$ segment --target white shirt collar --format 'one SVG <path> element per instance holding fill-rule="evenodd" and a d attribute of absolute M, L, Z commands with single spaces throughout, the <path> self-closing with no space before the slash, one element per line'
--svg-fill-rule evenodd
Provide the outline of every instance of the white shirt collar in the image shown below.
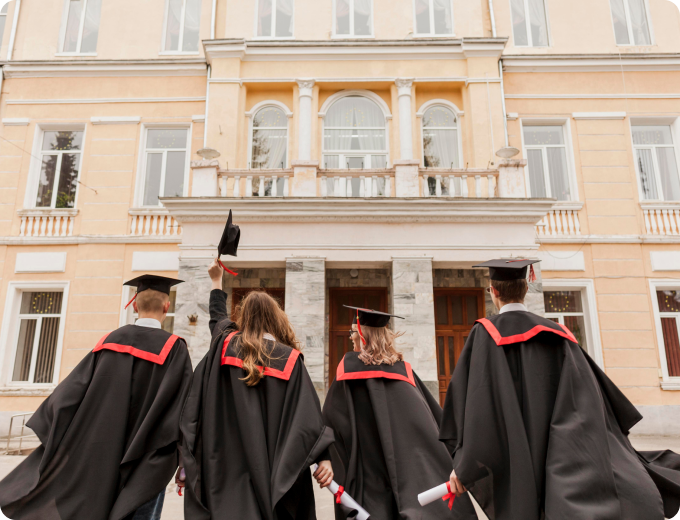
<path fill-rule="evenodd" d="M 274 336 L 270 334 L 265 332 L 264 334 L 263 332 L 263 339 L 269 340 L 271 341 L 276 342 L 276 338 Z"/>
<path fill-rule="evenodd" d="M 139 318 L 135 323 L 136 326 L 139 326 L 151 328 L 155 328 L 160 329 L 161 327 L 162 329 L 161 324 L 158 320 L 150 318 Z"/>
<path fill-rule="evenodd" d="M 505 305 L 500 309 L 499 313 L 502 314 L 508 312 L 517 311 L 521 311 L 528 312 L 527 308 L 524 304 L 520 303 L 510 303 Z"/>

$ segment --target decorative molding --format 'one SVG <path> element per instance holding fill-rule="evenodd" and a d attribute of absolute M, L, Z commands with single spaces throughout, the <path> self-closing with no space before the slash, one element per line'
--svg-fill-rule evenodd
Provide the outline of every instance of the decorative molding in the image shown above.
<path fill-rule="evenodd" d="M 240 85 L 252 83 L 296 83 L 297 79 L 293 78 L 277 77 L 262 77 L 260 78 L 211 78 L 208 83 L 223 83 L 240 84 Z M 394 83 L 397 77 L 318 77 L 312 79 L 317 83 L 364 83 L 369 82 L 376 83 L 380 82 L 387 83 Z M 467 81 L 468 77 L 445 76 L 447 77 L 417 77 L 413 78 L 416 83 L 438 82 L 447 83 L 463 83 Z M 478 79 L 485 81 L 483 77 Z"/>
<path fill-rule="evenodd" d="M 132 116 L 128 117 L 122 116 L 111 116 L 109 117 L 91 117 L 91 123 L 94 125 L 110 125 L 139 124 L 141 123 L 141 116 Z"/>
<path fill-rule="evenodd" d="M 608 72 L 635 71 L 677 71 L 680 67 L 680 54 L 661 54 L 591 55 L 503 55 L 503 70 L 507 73 L 561 72 Z"/>
<path fill-rule="evenodd" d="M 385 115 L 386 119 L 388 120 L 392 119 L 392 115 L 388 105 L 379 95 L 372 91 L 368 90 L 343 90 L 333 94 L 326 99 L 318 113 L 319 117 L 324 118 L 328 110 L 335 102 L 344 97 L 351 96 L 361 96 L 366 97 L 377 103 Z"/>
<path fill-rule="evenodd" d="M 538 257 L 541 261 L 541 271 L 585 271 L 585 261 L 583 251 L 545 250 L 537 252 Z"/>
<path fill-rule="evenodd" d="M 245 112 L 245 117 L 251 118 L 261 109 L 267 106 L 275 106 L 281 109 L 285 113 L 288 118 L 293 118 L 293 112 L 283 103 L 279 101 L 275 100 L 266 100 L 260 102 L 253 106 L 250 110 Z"/>
<path fill-rule="evenodd" d="M 79 236 L 56 237 L 0 237 L 0 246 L 37 246 L 42 247 L 46 246 L 63 245 L 104 244 L 179 244 L 182 240 L 181 236 L 140 236 L 118 235 L 77 235 Z"/>
<path fill-rule="evenodd" d="M 43 208 L 28 208 L 17 210 L 18 217 L 76 217 L 79 211 L 78 209 L 65 209 Z"/>
<path fill-rule="evenodd" d="M 680 99 L 680 93 L 632 93 L 628 94 L 624 93 L 616 94 L 605 93 L 601 94 L 506 94 L 504 98 L 509 99 Z"/>
<path fill-rule="evenodd" d="M 416 118 L 422 118 L 425 112 L 432 106 L 441 105 L 451 109 L 458 118 L 464 116 L 464 111 L 460 110 L 454 103 L 448 100 L 442 99 L 433 99 L 423 103 L 416 113 Z"/>
<path fill-rule="evenodd" d="M 626 112 L 573 112 L 572 117 L 576 120 L 622 120 L 626 118 Z"/>
<path fill-rule="evenodd" d="M 661 386 L 662 390 L 669 391 L 680 391 L 680 378 L 671 378 L 671 380 L 669 381 L 662 381 Z"/>
<path fill-rule="evenodd" d="M 204 114 L 199 114 L 195 115 L 192 115 L 192 122 L 195 123 L 205 123 L 206 119 L 206 115 Z"/>
<path fill-rule="evenodd" d="M 680 251 L 651 251 L 650 254 L 651 265 L 653 271 L 680 271 Z"/>
<path fill-rule="evenodd" d="M 398 97 L 405 96 L 411 96 L 412 92 L 412 87 L 414 82 L 414 78 L 395 78 L 395 84 L 398 89 Z"/>
<path fill-rule="evenodd" d="M 296 80 L 299 90 L 299 97 L 313 97 L 313 88 L 315 84 L 315 79 L 300 79 Z"/>
<path fill-rule="evenodd" d="M 38 252 L 36 253 L 22 252 L 16 254 L 15 269 L 14 273 L 60 273 L 65 272 L 67 257 L 67 252 Z"/>
<path fill-rule="evenodd" d="M 483 83 L 483 84 L 490 83 L 500 83 L 502 82 L 501 78 L 497 77 L 498 78 L 470 78 L 466 79 L 465 83 L 466 87 L 470 84 Z"/>
<path fill-rule="evenodd" d="M 1 123 L 5 126 L 27 126 L 30 122 L 29 118 L 3 118 Z"/>
<path fill-rule="evenodd" d="M 88 99 L 11 99 L 6 101 L 6 105 L 48 105 L 71 104 L 107 104 L 130 103 L 159 103 L 182 102 L 206 102 L 206 97 L 170 97 L 166 98 L 110 98 Z"/>
<path fill-rule="evenodd" d="M 518 119 L 519 118 L 519 114 L 515 112 L 508 112 L 506 115 L 506 119 L 509 121 L 514 121 Z"/>
<path fill-rule="evenodd" d="M 179 270 L 179 250 L 175 251 L 137 251 L 133 252 L 131 271 L 171 271 L 175 272 Z"/>
<path fill-rule="evenodd" d="M 173 60 L 163 59 L 159 60 L 77 60 L 60 61 L 62 60 L 13 62 L 3 65 L 3 72 L 6 79 L 20 78 L 95 77 L 182 76 L 207 76 L 207 66 L 204 59 L 183 59 Z"/>

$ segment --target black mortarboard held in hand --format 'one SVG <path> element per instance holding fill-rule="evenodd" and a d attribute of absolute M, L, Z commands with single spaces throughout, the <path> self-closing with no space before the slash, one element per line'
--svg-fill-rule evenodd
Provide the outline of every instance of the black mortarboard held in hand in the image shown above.
<path fill-rule="evenodd" d="M 359 335 L 365 345 L 366 343 L 361 330 L 361 325 L 372 327 L 384 327 L 388 325 L 390 318 L 395 317 L 395 318 L 404 319 L 403 317 L 397 316 L 373 310 L 344 305 L 344 307 L 351 309 L 356 310 L 356 315 L 354 318 L 353 323 L 357 325 Z"/>
<path fill-rule="evenodd" d="M 135 300 L 138 294 L 146 290 L 150 289 L 167 294 L 169 294 L 172 287 L 183 282 L 183 280 L 174 279 L 155 275 L 146 274 L 123 283 L 126 286 L 136 287 L 137 291 L 131 300 L 127 304 L 124 309 L 127 309 L 131 303 Z"/>
<path fill-rule="evenodd" d="M 527 278 L 527 268 L 530 268 L 529 277 L 529 282 L 536 282 L 536 277 L 532 263 L 533 264 L 540 262 L 540 260 L 516 259 L 499 259 L 487 261 L 472 267 L 485 267 L 489 268 L 490 276 L 491 280 L 500 281 L 507 281 L 523 279 Z"/>
<path fill-rule="evenodd" d="M 217 260 L 220 266 L 227 272 L 237 277 L 237 273 L 225 267 L 223 263 L 220 260 L 220 256 L 223 255 L 237 256 L 237 250 L 240 238 L 240 228 L 232 223 L 232 211 L 230 210 L 227 223 L 223 232 L 223 234 L 218 247 L 218 253 Z"/>

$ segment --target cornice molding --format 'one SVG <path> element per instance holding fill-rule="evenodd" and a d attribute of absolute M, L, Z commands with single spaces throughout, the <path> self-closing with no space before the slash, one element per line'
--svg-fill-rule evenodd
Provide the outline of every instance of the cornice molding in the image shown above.
<path fill-rule="evenodd" d="M 79 235 L 68 237 L 11 237 L 13 236 L 0 237 L 0 246 L 39 246 L 41 247 L 55 245 L 73 245 L 96 244 L 178 244 L 182 242 L 181 236 L 171 236 L 173 237 L 161 236 L 157 237 L 151 236 L 105 235 Z"/>
<path fill-rule="evenodd" d="M 504 72 L 509 73 L 554 72 L 600 72 L 643 71 L 680 71 L 680 54 L 628 54 L 619 56 L 618 54 L 582 55 L 502 55 Z"/>
<path fill-rule="evenodd" d="M 29 61 L 5 63 L 2 69 L 5 79 L 22 78 L 90 77 L 97 77 L 180 76 L 207 76 L 207 65 L 204 58 L 173 60 L 164 59 L 154 60 L 76 60 Z"/>
<path fill-rule="evenodd" d="M 182 225 L 188 222 L 223 222 L 230 209 L 237 213 L 239 222 L 381 222 L 389 223 L 468 222 L 538 223 L 547 213 L 553 205 L 553 201 L 544 199 L 467 199 L 441 198 L 433 199 L 377 198 L 369 199 L 303 198 L 220 198 L 161 198 L 162 202 L 174 219 Z"/>

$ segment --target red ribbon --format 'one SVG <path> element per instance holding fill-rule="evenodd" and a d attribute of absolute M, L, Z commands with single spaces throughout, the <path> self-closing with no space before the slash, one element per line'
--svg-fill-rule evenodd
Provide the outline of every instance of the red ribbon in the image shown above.
<path fill-rule="evenodd" d="M 447 482 L 446 484 L 448 492 L 449 493 L 442 497 L 443 502 L 444 501 L 449 501 L 448 506 L 451 511 L 453 504 L 456 497 L 455 493 L 453 493 L 450 486 L 450 482 Z"/>
<path fill-rule="evenodd" d="M 339 504 L 341 504 L 341 496 L 342 496 L 344 492 L 344 488 L 343 486 L 339 486 L 338 490 L 334 495 L 336 499 L 336 503 Z"/>
<path fill-rule="evenodd" d="M 225 271 L 234 276 L 236 276 L 239 274 L 225 267 L 223 263 L 218 259 L 217 260 L 217 261 L 219 264 Z"/>
<path fill-rule="evenodd" d="M 360 324 L 359 315 L 359 309 L 357 309 L 357 324 L 358 332 L 362 341 L 364 345 L 366 345 L 366 341 L 362 333 Z"/>
<path fill-rule="evenodd" d="M 132 298 L 126 305 L 124 309 L 126 310 L 133 302 L 136 298 L 138 294 L 139 293 L 135 293 L 135 294 Z"/>

